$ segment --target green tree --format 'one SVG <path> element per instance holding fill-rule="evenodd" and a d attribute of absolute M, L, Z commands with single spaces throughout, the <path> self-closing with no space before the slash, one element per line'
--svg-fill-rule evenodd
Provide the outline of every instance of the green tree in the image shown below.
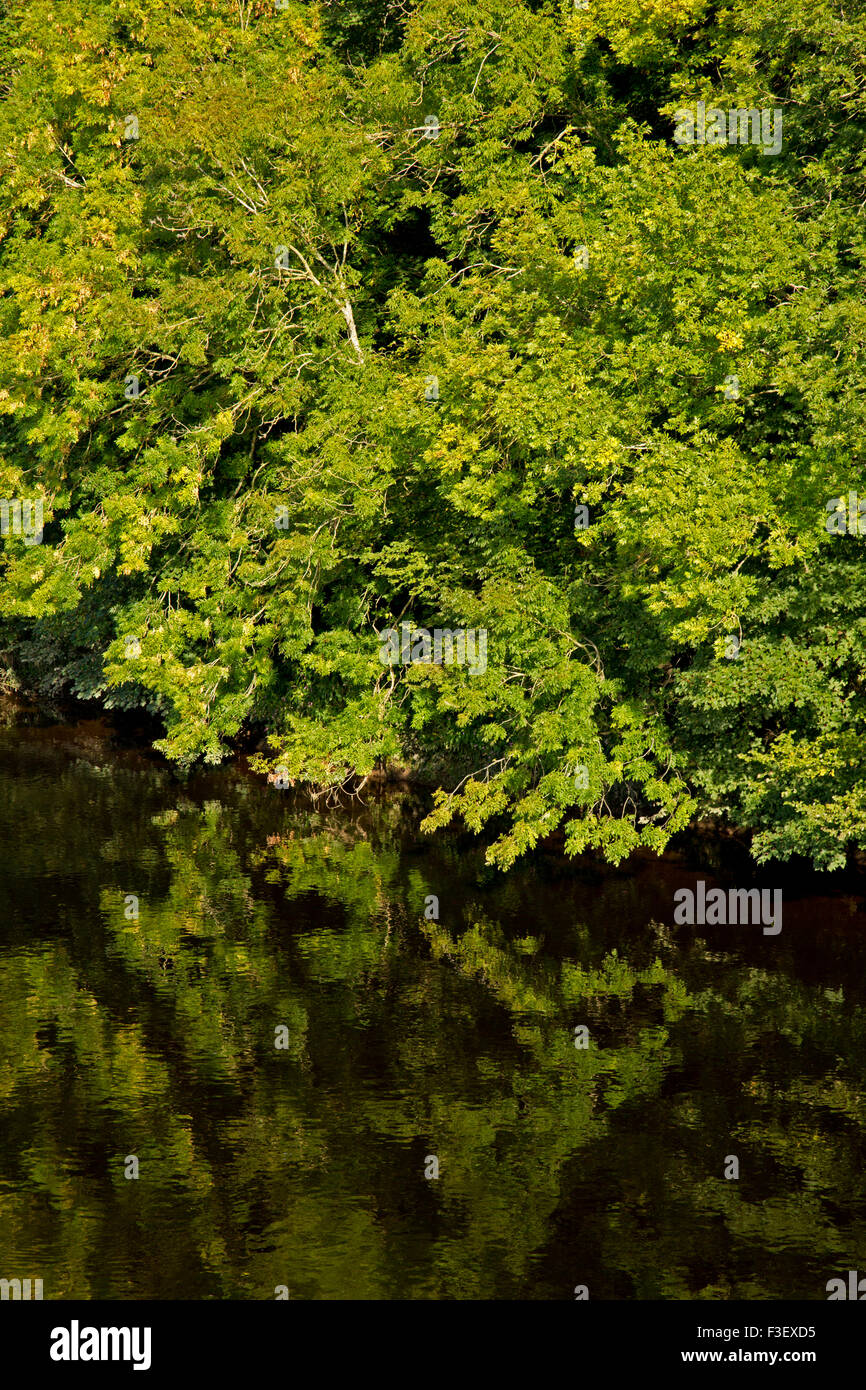
<path fill-rule="evenodd" d="M 829 868 L 866 843 L 860 537 L 826 533 L 827 500 L 858 490 L 863 469 L 863 19 L 801 0 L 782 17 L 769 4 L 594 0 L 585 12 L 559 0 L 332 4 L 98 3 L 9 2 L 3 17 L 0 406 L 4 423 L 0 481 L 7 497 L 42 497 L 47 520 L 43 545 L 5 537 L 0 603 L 7 682 L 151 710 L 165 725 L 157 746 L 180 763 L 222 760 L 249 730 L 268 740 L 261 771 L 329 789 L 399 765 L 436 783 L 430 829 L 458 816 L 490 837 L 490 861 L 505 867 L 560 825 L 570 853 L 594 846 L 616 860 L 640 844 L 659 851 L 697 810 L 754 829 L 757 858 L 805 854 Z M 694 102 L 783 112 L 784 144 L 778 157 L 747 146 L 676 146 L 674 112 Z M 400 624 L 487 632 L 486 667 L 382 664 L 381 634 Z"/>

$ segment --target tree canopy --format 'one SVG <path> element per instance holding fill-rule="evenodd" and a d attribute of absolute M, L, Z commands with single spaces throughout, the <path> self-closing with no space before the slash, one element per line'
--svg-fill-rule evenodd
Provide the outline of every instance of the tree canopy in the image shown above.
<path fill-rule="evenodd" d="M 5 0 L 0 9 L 0 493 L 9 502 L 0 550 L 0 656 L 6 685 L 152 711 L 165 726 L 157 746 L 176 762 L 222 761 L 251 730 L 267 744 L 258 767 L 293 782 L 335 788 L 394 765 L 419 771 L 437 785 L 429 829 L 459 817 L 490 835 L 490 860 L 504 868 L 560 825 L 572 854 L 593 846 L 615 861 L 639 845 L 659 850 L 698 813 L 750 828 L 758 861 L 800 854 L 829 869 L 866 844 L 866 591 L 858 506 L 864 453 L 866 16 L 836 0 L 734 0 L 725 8 L 693 0 L 330 0 Z M 485 664 L 382 661 L 382 635 L 401 626 L 487 633 Z M 676 112 L 782 113 L 778 154 L 753 140 L 677 143 Z M 14 525 L 14 498 L 42 502 L 41 544 Z"/>

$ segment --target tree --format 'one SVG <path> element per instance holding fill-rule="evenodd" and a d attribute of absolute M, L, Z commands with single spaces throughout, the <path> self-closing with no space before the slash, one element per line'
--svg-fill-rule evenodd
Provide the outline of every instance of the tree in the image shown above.
<path fill-rule="evenodd" d="M 594 845 L 616 860 L 640 844 L 658 850 L 699 810 L 754 829 L 757 858 L 803 853 L 829 868 L 866 842 L 860 537 L 827 533 L 827 501 L 856 490 L 863 421 L 862 22 L 813 5 L 784 25 L 768 5 L 596 1 L 585 11 L 551 0 L 310 5 L 98 4 L 12 3 L 4 19 L 3 181 L 0 195 L 2 483 L 8 497 L 41 497 L 47 518 L 43 545 L 5 536 L 2 598 L 8 679 L 155 711 L 165 724 L 158 747 L 179 762 L 222 760 L 245 729 L 268 738 L 260 769 L 327 789 L 398 764 L 436 780 L 431 829 L 458 815 L 491 835 L 490 860 L 505 867 L 561 824 L 571 853 Z M 677 145 L 675 112 L 699 99 L 723 109 L 782 111 L 785 134 L 778 157 L 749 144 Z M 416 631 L 485 634 L 484 664 L 381 660 L 387 633 Z"/>

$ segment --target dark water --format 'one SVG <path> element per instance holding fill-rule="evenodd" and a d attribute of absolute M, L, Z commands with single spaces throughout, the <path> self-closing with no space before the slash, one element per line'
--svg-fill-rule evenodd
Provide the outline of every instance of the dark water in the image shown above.
<path fill-rule="evenodd" d="M 504 879 L 487 871 L 474 841 L 419 836 L 415 803 L 391 796 L 316 811 L 233 769 L 181 780 L 141 754 L 110 748 L 94 727 L 68 730 L 10 729 L 0 732 L 0 1277 L 43 1278 L 46 1298 L 272 1298 L 280 1285 L 294 1298 L 568 1298 L 583 1284 L 592 1299 L 825 1299 L 828 1278 L 866 1265 L 866 1033 L 863 908 L 856 885 L 765 877 L 786 892 L 782 935 L 766 938 L 759 928 L 674 927 L 673 891 L 694 883 L 702 865 L 676 856 L 607 869 L 565 862 L 551 851 Z M 740 1179 L 724 1178 L 727 1156 L 738 1156 Z M 439 897 L 439 921 L 425 919 L 425 900 Z M 574 1028 L 588 1026 L 589 1048 L 575 1048 Z"/>

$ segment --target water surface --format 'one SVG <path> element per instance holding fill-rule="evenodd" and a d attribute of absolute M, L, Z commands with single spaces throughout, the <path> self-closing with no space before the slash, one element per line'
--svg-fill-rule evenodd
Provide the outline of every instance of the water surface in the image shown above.
<path fill-rule="evenodd" d="M 766 874 L 759 882 L 785 888 L 784 931 L 673 926 L 673 891 L 711 873 L 683 853 L 609 869 L 543 852 L 505 878 L 488 870 L 473 839 L 422 837 L 415 799 L 381 794 L 338 806 L 304 804 L 234 768 L 179 778 L 150 757 L 111 745 L 98 725 L 59 729 L 13 727 L 0 732 L 0 1277 L 43 1278 L 45 1298 L 272 1299 L 281 1287 L 293 1298 L 572 1298 L 579 1284 L 595 1299 L 825 1299 L 828 1278 L 866 1265 L 866 1053 L 863 906 L 857 882 Z M 748 887 L 748 878 L 718 866 L 718 882 Z M 739 1159 L 739 1180 L 724 1178 L 728 1156 Z M 574 1046 L 579 1025 L 588 1028 L 588 1048 Z"/>

